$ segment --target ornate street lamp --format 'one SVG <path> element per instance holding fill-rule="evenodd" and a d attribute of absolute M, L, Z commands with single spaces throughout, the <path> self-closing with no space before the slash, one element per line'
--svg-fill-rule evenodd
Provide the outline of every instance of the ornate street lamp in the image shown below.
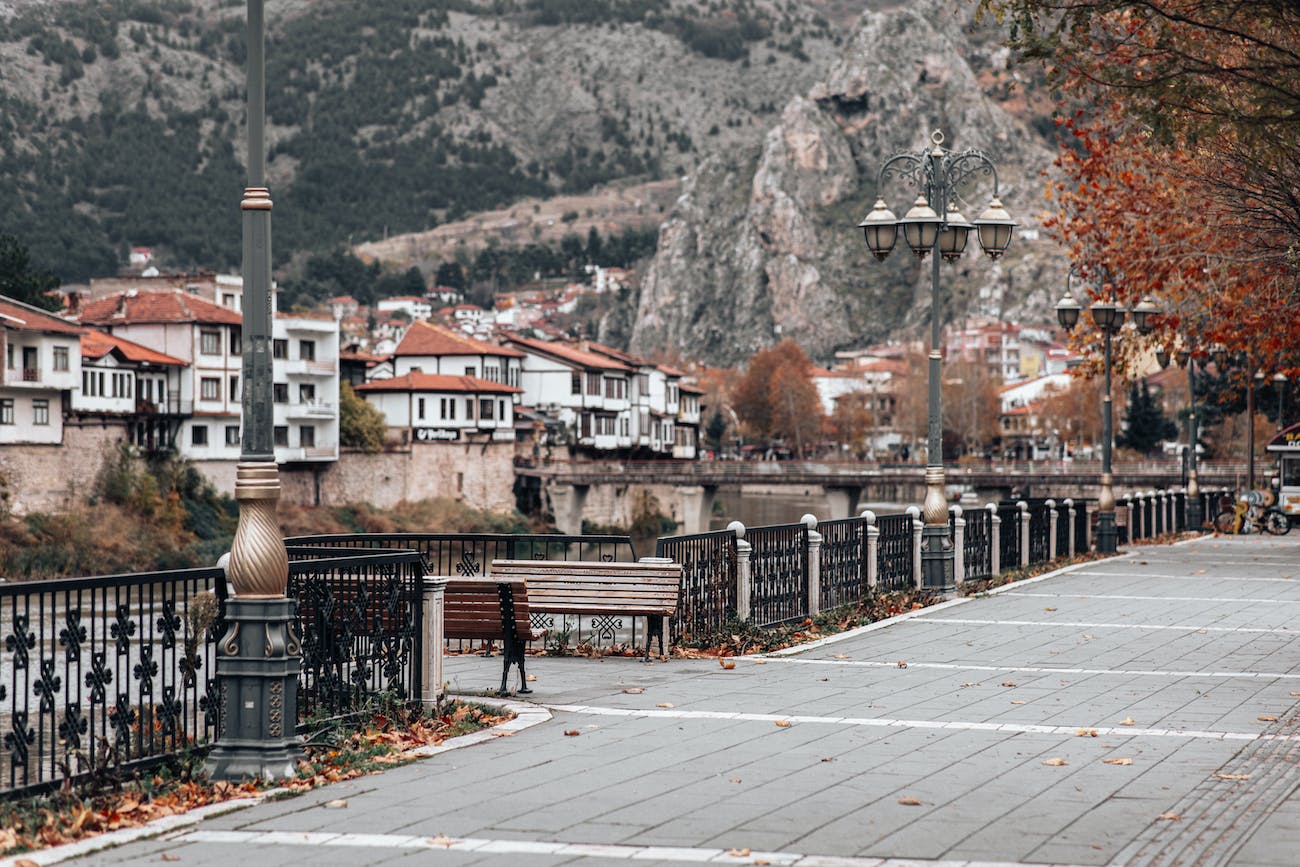
<path fill-rule="evenodd" d="M 1186 368 L 1189 393 L 1187 415 L 1187 450 L 1186 513 L 1187 527 L 1194 530 L 1200 529 L 1204 521 L 1198 478 L 1196 446 L 1198 437 L 1195 402 L 1195 357 L 1188 347 L 1184 345 L 1171 352 L 1167 347 L 1162 345 L 1156 350 L 1157 360 L 1163 369 L 1173 362 L 1178 366 Z"/>
<path fill-rule="evenodd" d="M 243 376 L 241 450 L 235 489 L 240 511 L 227 571 L 232 594 L 225 604 L 226 633 L 218 643 L 217 672 L 221 703 L 219 735 L 205 765 L 211 778 L 229 780 L 253 777 L 272 779 L 292 777 L 302 745 L 296 734 L 296 689 L 301 662 L 294 603 L 285 597 L 288 575 L 287 555 L 275 516 L 280 487 L 273 443 L 270 238 L 272 202 L 265 184 L 265 97 L 264 0 L 248 0 L 248 64 L 247 68 L 248 182 L 241 203 L 243 230 Z"/>
<path fill-rule="evenodd" d="M 1102 333 L 1104 342 L 1104 381 L 1102 429 L 1102 470 L 1099 484 L 1097 537 L 1097 550 L 1101 553 L 1114 553 L 1117 546 L 1117 531 L 1115 523 L 1115 504 L 1112 473 L 1113 419 L 1111 389 L 1111 339 L 1121 331 L 1127 312 L 1110 298 L 1096 300 L 1088 308 L 1095 327 Z M 1074 271 L 1073 266 L 1067 276 L 1067 293 L 1056 306 L 1058 321 L 1069 332 L 1079 320 L 1079 304 L 1070 293 L 1069 281 Z M 1153 326 L 1151 315 L 1159 312 L 1152 302 L 1146 299 L 1133 309 L 1134 328 L 1141 334 L 1149 334 Z"/>
<path fill-rule="evenodd" d="M 998 199 L 997 168 L 986 154 L 974 148 L 956 152 L 941 147 L 945 137 L 937 129 L 931 136 L 931 148 L 917 153 L 904 152 L 890 156 L 881 167 L 877 186 L 882 192 L 885 182 L 897 175 L 916 188 L 918 197 L 902 219 L 896 218 L 881 195 L 859 227 L 863 230 L 865 242 L 872 255 L 883 261 L 895 246 L 900 230 L 905 242 L 921 261 L 933 252 L 931 271 L 931 348 L 929 356 L 928 442 L 922 547 L 922 583 L 925 588 L 948 592 L 955 590 L 953 545 L 949 535 L 949 515 L 942 455 L 942 436 L 939 269 L 941 260 L 955 261 L 963 252 L 973 229 L 985 253 L 994 261 L 1004 254 L 1012 239 L 1016 225 Z M 958 211 L 958 190 L 977 173 L 993 177 L 993 196 L 988 208 L 971 224 Z"/>

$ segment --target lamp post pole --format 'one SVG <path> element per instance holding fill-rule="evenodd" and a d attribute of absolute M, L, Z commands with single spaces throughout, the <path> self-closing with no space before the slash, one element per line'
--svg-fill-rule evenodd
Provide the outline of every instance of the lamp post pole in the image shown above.
<path fill-rule="evenodd" d="M 1197 463 L 1198 422 L 1195 398 L 1195 357 L 1189 353 L 1187 359 L 1187 371 L 1189 394 L 1188 441 L 1189 455 L 1189 468 L 1186 494 L 1187 498 L 1187 521 L 1190 528 L 1198 530 L 1205 524 L 1199 488 Z"/>
<path fill-rule="evenodd" d="M 274 779 L 293 776 L 301 746 L 296 734 L 297 682 L 301 661 L 294 603 L 285 596 L 288 576 L 287 555 L 275 516 L 280 487 L 273 442 L 270 240 L 272 202 L 265 184 L 265 95 L 264 0 L 248 0 L 248 65 L 247 69 L 248 181 L 241 203 L 243 234 L 242 412 L 241 453 L 235 488 L 239 517 L 226 569 L 232 593 L 225 606 L 226 631 L 218 644 L 217 670 L 221 705 L 218 739 L 207 759 L 208 776 L 221 781 L 255 777 Z"/>
<path fill-rule="evenodd" d="M 922 587 L 943 592 L 955 591 L 953 543 L 949 535 L 949 517 L 942 452 L 940 258 L 953 262 L 963 254 L 970 230 L 975 229 L 984 252 L 996 261 L 1010 244 L 1015 225 L 998 199 L 996 167 L 985 153 L 971 148 L 956 153 L 941 147 L 945 137 L 937 130 L 931 134 L 931 147 L 922 152 L 894 154 L 885 161 L 878 176 L 878 190 L 882 192 L 885 182 L 896 174 L 918 190 L 917 200 L 901 220 L 897 219 L 879 195 L 869 215 L 859 224 L 870 252 L 882 261 L 893 248 L 900 228 L 908 245 L 921 260 L 931 253 L 931 346 L 928 358 L 928 428 L 922 542 Z M 959 189 L 977 173 L 992 176 L 994 187 L 991 203 L 972 225 L 958 211 Z"/>
<path fill-rule="evenodd" d="M 1113 432 L 1112 372 L 1112 339 L 1122 328 L 1126 315 L 1126 309 L 1107 299 L 1095 301 L 1088 309 L 1094 324 L 1103 336 L 1104 393 L 1102 399 L 1102 469 L 1099 481 L 1098 512 L 1096 544 L 1098 553 L 1115 553 L 1117 546 L 1112 466 Z M 1066 293 L 1056 306 L 1058 321 L 1067 331 L 1072 330 L 1079 320 L 1082 307 L 1070 293 L 1070 283 L 1075 272 L 1073 266 L 1068 273 Z M 1152 329 L 1151 315 L 1159 312 L 1152 302 L 1144 299 L 1132 309 L 1134 325 L 1139 334 L 1148 334 Z"/>

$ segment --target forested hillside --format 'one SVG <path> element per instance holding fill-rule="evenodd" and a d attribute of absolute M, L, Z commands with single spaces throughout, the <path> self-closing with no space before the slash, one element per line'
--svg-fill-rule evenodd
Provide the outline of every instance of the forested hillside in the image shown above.
<path fill-rule="evenodd" d="M 269 173 L 276 207 L 274 249 L 279 266 L 297 254 L 433 226 L 525 198 L 581 191 L 615 180 L 675 177 L 711 153 L 759 141 L 775 110 L 814 81 L 833 53 L 850 10 L 834 2 L 627 0 L 319 0 L 270 0 L 268 53 Z M 240 241 L 238 202 L 243 185 L 244 4 L 238 0 L 136 0 L 47 2 L 0 4 L 0 233 L 13 233 L 30 249 L 34 261 L 68 282 L 117 271 L 129 245 L 153 246 L 165 267 L 237 267 Z"/>

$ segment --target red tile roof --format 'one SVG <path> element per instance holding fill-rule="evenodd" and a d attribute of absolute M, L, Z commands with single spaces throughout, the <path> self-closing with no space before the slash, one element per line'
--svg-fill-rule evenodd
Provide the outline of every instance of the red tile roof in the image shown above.
<path fill-rule="evenodd" d="M 354 387 L 357 392 L 451 392 L 508 394 L 521 393 L 523 389 L 474 377 L 410 372 L 399 377 L 371 381 Z"/>
<path fill-rule="evenodd" d="M 510 348 L 474 339 L 442 326 L 421 320 L 413 322 L 394 352 L 394 356 L 490 355 L 523 358 L 523 353 Z"/>
<path fill-rule="evenodd" d="M 80 319 L 83 323 L 97 325 L 111 325 L 145 323 L 186 323 L 242 325 L 242 317 L 240 313 L 179 289 L 168 291 L 131 291 L 112 295 L 82 304 Z"/>
<path fill-rule="evenodd" d="M 85 329 L 57 317 L 46 311 L 0 296 L 0 325 L 15 330 L 67 334 L 81 334 Z"/>
<path fill-rule="evenodd" d="M 625 364 L 609 357 L 581 350 L 568 344 L 556 341 L 542 341 L 525 338 L 509 334 L 507 338 L 511 343 L 522 346 L 531 351 L 556 358 L 586 368 L 628 372 L 633 369 Z"/>
<path fill-rule="evenodd" d="M 188 366 L 188 362 L 167 355 L 118 336 L 95 330 L 89 330 L 81 336 L 81 353 L 84 358 L 99 359 L 115 351 L 128 361 L 169 366 Z"/>

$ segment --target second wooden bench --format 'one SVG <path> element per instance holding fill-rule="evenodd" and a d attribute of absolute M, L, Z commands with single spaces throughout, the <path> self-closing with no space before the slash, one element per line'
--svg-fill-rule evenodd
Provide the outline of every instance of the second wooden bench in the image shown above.
<path fill-rule="evenodd" d="M 664 651 L 665 619 L 676 611 L 683 567 L 679 564 L 668 562 L 607 562 L 492 560 L 490 578 L 503 581 L 522 581 L 526 582 L 530 612 L 552 614 L 645 616 L 647 621 L 645 654 L 648 661 L 652 637 L 658 636 L 661 656 Z"/>

